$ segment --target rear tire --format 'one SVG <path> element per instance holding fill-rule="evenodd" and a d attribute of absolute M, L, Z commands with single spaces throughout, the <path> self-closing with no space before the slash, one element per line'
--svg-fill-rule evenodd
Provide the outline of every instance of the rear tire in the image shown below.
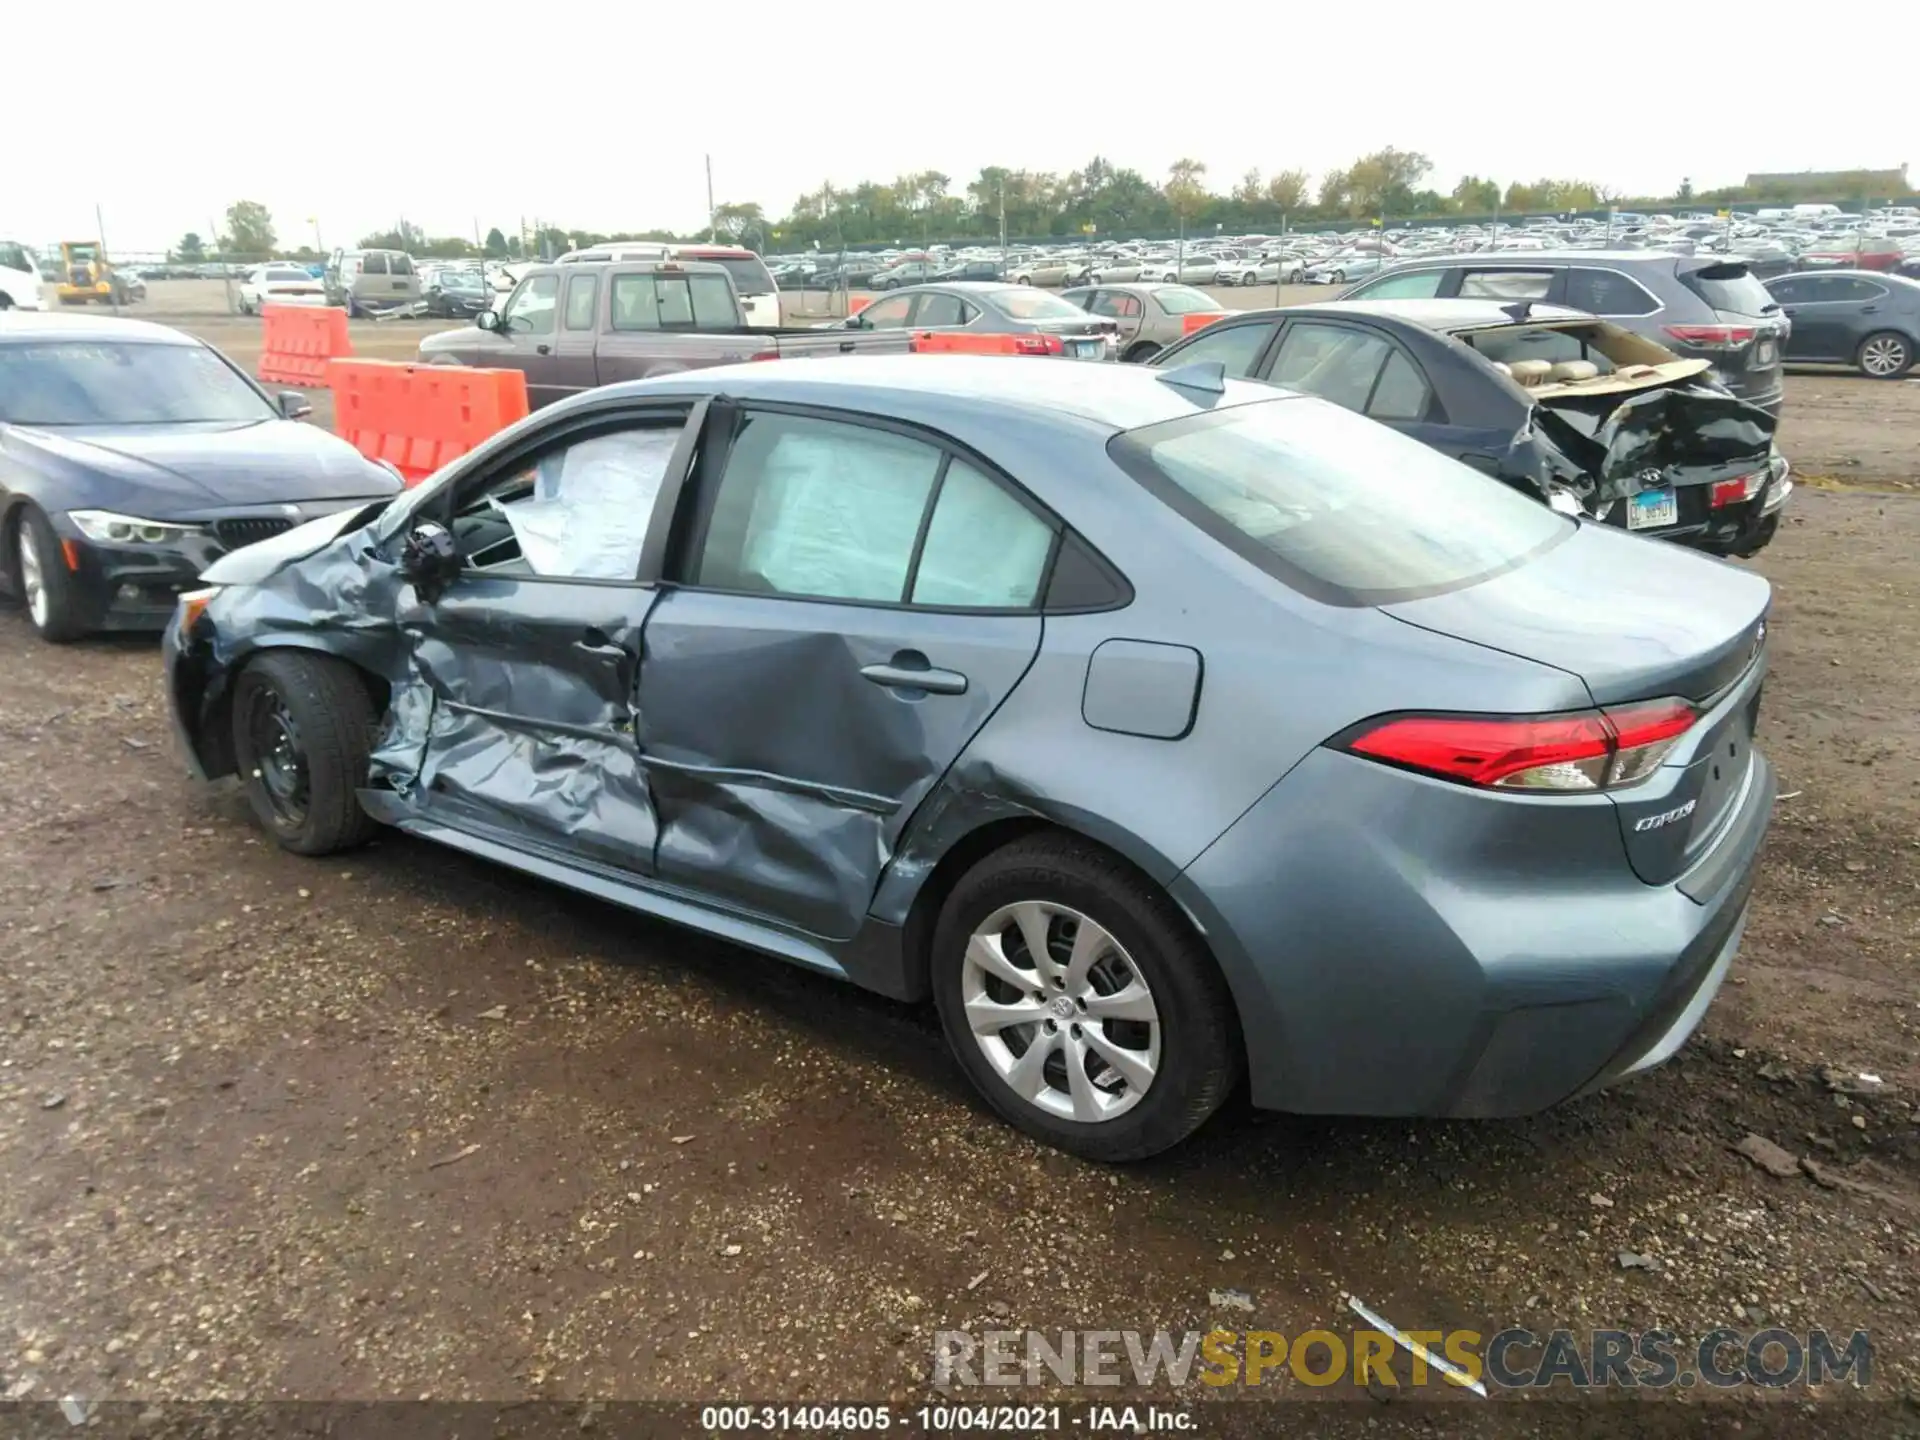
<path fill-rule="evenodd" d="M 236 681 L 232 701 L 232 739 L 236 766 L 255 816 L 285 850 L 304 855 L 323 855 L 364 843 L 376 826 L 360 805 L 355 792 L 366 781 L 375 728 L 372 699 L 357 673 L 342 660 L 309 652 L 276 651 L 252 659 Z"/>
<path fill-rule="evenodd" d="M 11 563 L 18 582 L 17 591 L 37 634 L 48 643 L 67 644 L 87 634 L 79 613 L 79 598 L 72 574 L 66 566 L 63 548 L 48 519 L 36 506 L 24 505 L 13 526 Z"/>
<path fill-rule="evenodd" d="M 1864 339 L 1856 352 L 1855 365 L 1868 378 L 1882 380 L 1897 380 L 1910 369 L 1914 360 L 1913 342 L 1899 332 L 1883 331 L 1871 334 Z"/>
<path fill-rule="evenodd" d="M 1129 348 L 1122 357 L 1124 363 L 1144 363 L 1159 353 L 1162 347 L 1152 342 L 1142 341 Z"/>
<path fill-rule="evenodd" d="M 1211 956 L 1166 894 L 1120 857 L 1073 836 L 1040 835 L 1017 841 L 985 858 L 961 879 L 942 906 L 931 951 L 931 980 L 943 1027 L 958 1062 L 992 1108 L 1015 1127 L 1055 1147 L 1097 1162 L 1143 1159 L 1180 1143 L 1212 1115 L 1239 1080 L 1243 1051 L 1231 995 Z M 1026 946 L 1029 934 L 1041 939 L 1042 959 Z"/>

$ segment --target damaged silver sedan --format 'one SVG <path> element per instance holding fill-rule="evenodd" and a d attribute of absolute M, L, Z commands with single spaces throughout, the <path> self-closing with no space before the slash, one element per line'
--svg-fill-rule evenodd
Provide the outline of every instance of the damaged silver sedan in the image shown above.
<path fill-rule="evenodd" d="M 396 500 L 322 519 L 219 560 L 180 605 L 164 643 L 170 699 L 183 744 L 203 777 L 237 775 L 259 820 L 289 851 L 326 855 L 388 825 L 907 1000 L 933 998 L 958 1062 L 998 1113 L 1049 1143 L 1101 1160 L 1144 1157 L 1189 1135 L 1246 1075 L 1255 1104 L 1304 1112 L 1486 1116 L 1526 1113 L 1661 1063 L 1697 1026 L 1736 950 L 1774 787 L 1751 736 L 1766 665 L 1767 582 L 1751 573 L 1555 511 L 1456 461 L 1323 401 L 1190 371 L 921 356 L 731 367 L 597 390 L 539 412 Z"/>

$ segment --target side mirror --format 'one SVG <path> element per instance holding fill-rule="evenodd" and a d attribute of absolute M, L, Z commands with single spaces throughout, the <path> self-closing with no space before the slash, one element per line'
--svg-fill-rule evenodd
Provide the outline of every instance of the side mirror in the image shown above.
<path fill-rule="evenodd" d="M 475 327 L 487 331 L 493 331 L 499 328 L 500 317 L 498 313 L 490 308 L 477 314 L 474 320 Z"/>
<path fill-rule="evenodd" d="M 422 521 L 414 526 L 407 536 L 400 559 L 399 571 L 412 585 L 421 601 L 427 604 L 433 604 L 460 573 L 461 560 L 454 537 L 444 526 L 432 521 Z"/>
<path fill-rule="evenodd" d="M 277 396 L 278 407 L 284 418 L 291 420 L 300 420 L 309 417 L 313 412 L 313 407 L 304 394 L 298 391 L 280 391 Z"/>

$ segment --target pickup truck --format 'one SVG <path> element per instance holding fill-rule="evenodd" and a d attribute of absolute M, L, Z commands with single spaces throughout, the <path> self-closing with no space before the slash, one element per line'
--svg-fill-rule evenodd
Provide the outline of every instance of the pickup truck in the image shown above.
<path fill-rule="evenodd" d="M 530 267 L 500 309 L 481 313 L 473 326 L 427 335 L 419 345 L 420 363 L 518 369 L 525 373 L 530 408 L 536 409 L 595 386 L 744 361 L 861 353 L 903 353 L 912 347 L 907 331 L 828 331 L 804 328 L 748 328 L 728 271 L 716 263 L 661 261 L 578 262 Z"/>

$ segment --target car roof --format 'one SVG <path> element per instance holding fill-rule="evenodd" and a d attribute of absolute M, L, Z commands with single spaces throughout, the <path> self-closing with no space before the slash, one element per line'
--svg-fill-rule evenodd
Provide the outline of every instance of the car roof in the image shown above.
<path fill-rule="evenodd" d="M 1683 255 L 1675 251 L 1650 247 L 1642 249 L 1602 250 L 1564 249 L 1475 251 L 1437 254 L 1398 255 L 1393 270 L 1411 270 L 1433 265 L 1484 264 L 1511 261 L 1517 268 L 1533 264 L 1597 264 L 1618 265 L 1697 260 L 1707 264 L 1738 262 L 1714 256 Z"/>
<path fill-rule="evenodd" d="M 1411 298 L 1331 301 L 1268 312 L 1278 314 L 1358 315 L 1403 320 L 1444 334 L 1469 330 L 1526 323 L 1595 319 L 1590 313 L 1563 306 L 1517 300 Z M 1509 311 L 1512 306 L 1523 303 L 1530 305 L 1524 321 L 1517 322 Z"/>
<path fill-rule="evenodd" d="M 172 328 L 147 321 L 104 316 L 72 315 L 55 312 L 43 314 L 10 309 L 0 313 L 0 343 L 53 340 L 112 341 L 135 343 L 191 345 L 200 343 L 192 337 Z"/>
<path fill-rule="evenodd" d="M 807 403 L 920 422 L 945 430 L 976 421 L 982 430 L 1016 412 L 1031 418 L 1072 419 L 1119 432 L 1235 405 L 1292 397 L 1270 385 L 1228 378 L 1221 393 L 1187 389 L 1166 381 L 1177 369 L 1051 359 L 956 355 L 837 356 L 722 366 L 607 387 L 586 394 L 724 394 L 734 399 Z"/>

